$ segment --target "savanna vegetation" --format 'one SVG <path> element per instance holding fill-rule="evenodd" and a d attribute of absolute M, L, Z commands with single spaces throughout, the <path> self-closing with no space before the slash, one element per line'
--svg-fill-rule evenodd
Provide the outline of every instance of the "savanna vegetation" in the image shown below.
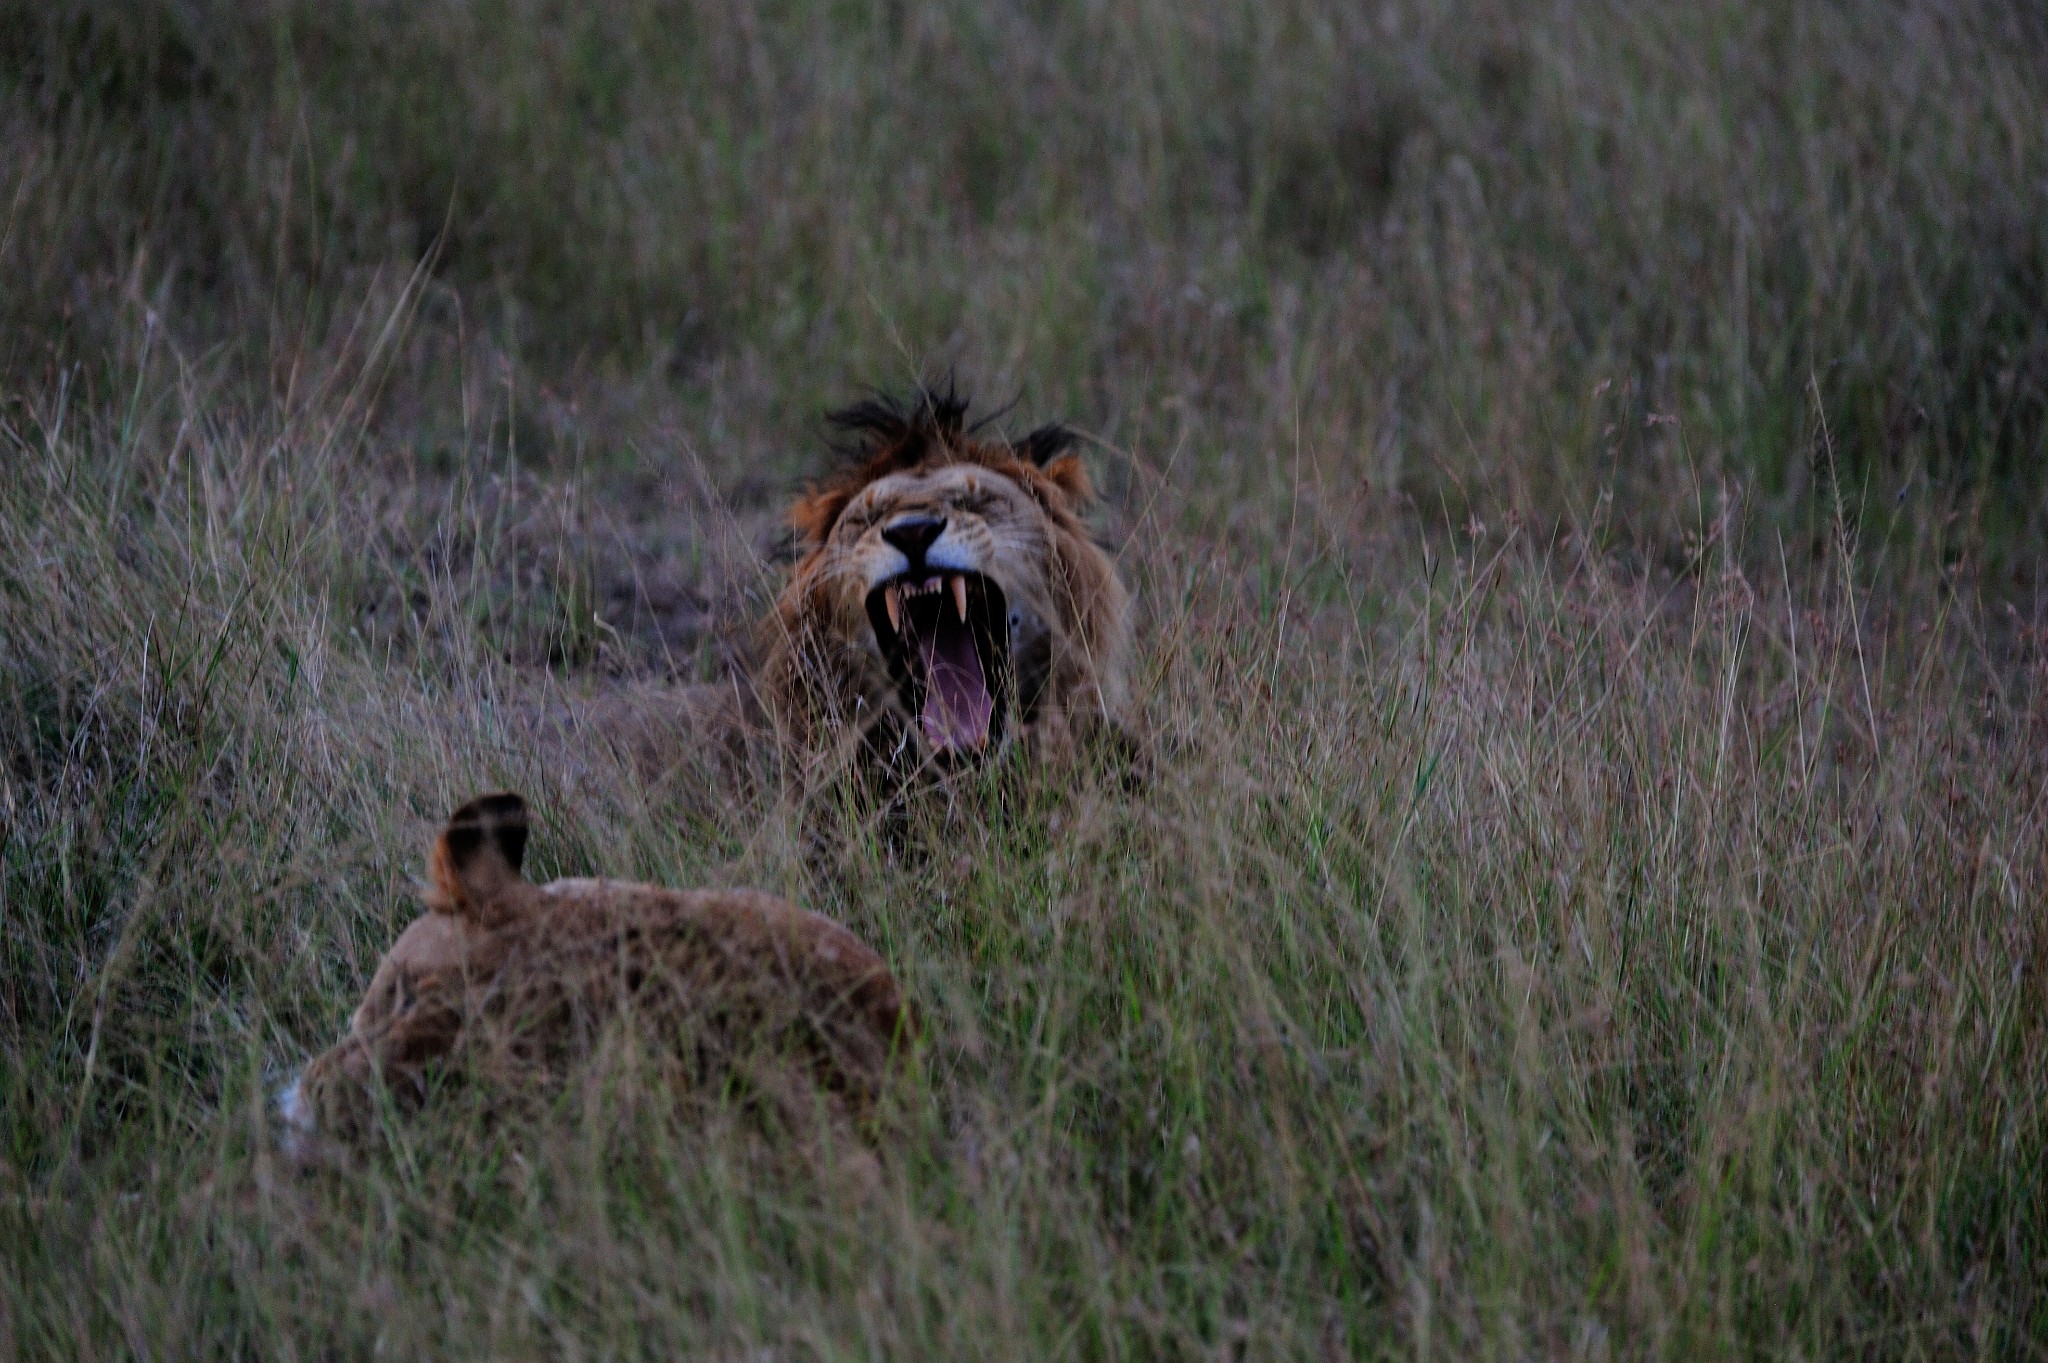
<path fill-rule="evenodd" d="M 0 0 L 0 1352 L 10 1357 L 697 1356 L 723 1358 L 2040 1357 L 2048 1330 L 2048 582 L 2048 18 L 1992 0 L 1678 4 L 1276 0 L 704 4 L 683 0 Z M 724 673 L 787 562 L 779 509 L 825 463 L 824 407 L 949 371 L 1015 428 L 1062 415 L 1090 433 L 1097 525 L 1140 599 L 1139 773 L 1004 762 L 922 798 L 886 830 L 856 791 L 796 789 L 766 752 L 750 780 L 657 782 L 592 740 L 566 760 L 521 720 Z M 546 1110 L 509 1125 L 452 1096 L 351 1161 L 302 1172 L 279 1158 L 270 1095 L 338 1032 L 413 901 L 427 836 L 461 799 L 509 786 L 536 806 L 535 871 L 770 888 L 847 923 L 886 954 L 925 1017 L 926 1039 L 858 1153 L 826 1127 L 777 1135 L 731 1104 L 676 1106 L 611 1054 Z"/>

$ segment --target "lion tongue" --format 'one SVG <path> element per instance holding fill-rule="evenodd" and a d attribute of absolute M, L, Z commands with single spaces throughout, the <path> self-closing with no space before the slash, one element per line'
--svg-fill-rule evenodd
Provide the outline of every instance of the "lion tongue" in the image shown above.
<path fill-rule="evenodd" d="M 942 619 L 935 630 L 919 639 L 927 686 L 919 723 L 928 741 L 939 751 L 979 749 L 988 741 L 994 704 L 970 629 L 950 619 Z"/>

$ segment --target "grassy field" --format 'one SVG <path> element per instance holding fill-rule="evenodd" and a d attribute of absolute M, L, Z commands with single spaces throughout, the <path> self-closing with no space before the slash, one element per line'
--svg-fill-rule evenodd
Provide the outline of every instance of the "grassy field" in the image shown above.
<path fill-rule="evenodd" d="M 0 0 L 0 1354 L 9 1357 L 1413 1358 L 2042 1357 L 2048 1313 L 2048 21 L 2001 3 L 1042 3 Z M 948 370 L 1017 425 L 1063 415 L 1091 434 L 1099 526 L 1139 596 L 1142 784 L 1011 761 L 922 804 L 893 846 L 854 799 L 801 798 L 777 780 L 651 784 L 585 741 L 569 763 L 522 720 L 723 673 L 787 562 L 779 508 L 824 462 L 823 407 Z M 280 1161 L 266 1095 L 337 1033 L 413 901 L 428 836 L 457 801 L 497 786 L 534 801 L 537 870 L 774 888 L 849 924 L 888 955 L 926 1015 L 928 1039 L 877 1128 L 879 1178 L 826 1127 L 773 1140 L 734 1110 L 676 1110 L 610 1056 L 546 1113 L 507 1128 L 451 1100 L 348 1167 L 305 1174 Z"/>

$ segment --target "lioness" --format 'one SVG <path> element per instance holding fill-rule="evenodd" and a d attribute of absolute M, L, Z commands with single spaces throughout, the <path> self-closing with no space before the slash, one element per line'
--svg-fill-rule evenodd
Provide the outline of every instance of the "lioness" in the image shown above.
<path fill-rule="evenodd" d="M 536 887 L 520 875 L 528 829 L 525 802 L 515 794 L 481 796 L 457 809 L 431 849 L 427 912 L 404 930 L 380 964 L 345 1039 L 312 1061 L 279 1098 L 291 1151 L 309 1154 L 314 1136 L 360 1137 L 374 1108 L 378 1080 L 403 1104 L 424 1096 L 428 1067 L 438 1064 L 464 1079 L 528 1087 L 590 1050 L 600 1032 L 626 1014 L 661 1037 L 686 1084 L 762 1060 L 750 1073 L 788 1077 L 792 1053 L 813 1078 L 860 1109 L 873 1101 L 893 1047 L 915 1026 L 901 990 L 882 959 L 846 928 L 765 893 L 747 890 L 679 891 L 626 882 L 569 878 Z"/>
<path fill-rule="evenodd" d="M 805 748 L 853 737 L 891 761 L 922 752 L 949 764 L 986 757 L 1015 732 L 1037 747 L 1061 745 L 1091 726 L 1120 727 L 1127 704 L 1132 602 L 1112 563 L 1078 517 L 1092 492 L 1071 430 L 1045 425 L 1011 443 L 966 422 L 967 402 L 948 390 L 921 389 L 908 404 L 880 397 L 833 412 L 827 419 L 846 436 L 847 466 L 799 499 L 790 516 L 805 549 L 776 605 L 761 689 L 780 730 Z"/>

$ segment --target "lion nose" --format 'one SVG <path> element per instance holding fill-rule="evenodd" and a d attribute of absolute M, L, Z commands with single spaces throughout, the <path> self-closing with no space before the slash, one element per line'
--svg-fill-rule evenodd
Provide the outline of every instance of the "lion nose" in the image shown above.
<path fill-rule="evenodd" d="M 885 541 L 903 553 L 909 561 L 909 572 L 917 572 L 923 568 L 925 554 L 947 526 L 945 519 L 931 516 L 913 516 L 898 519 L 882 529 L 881 534 Z"/>

